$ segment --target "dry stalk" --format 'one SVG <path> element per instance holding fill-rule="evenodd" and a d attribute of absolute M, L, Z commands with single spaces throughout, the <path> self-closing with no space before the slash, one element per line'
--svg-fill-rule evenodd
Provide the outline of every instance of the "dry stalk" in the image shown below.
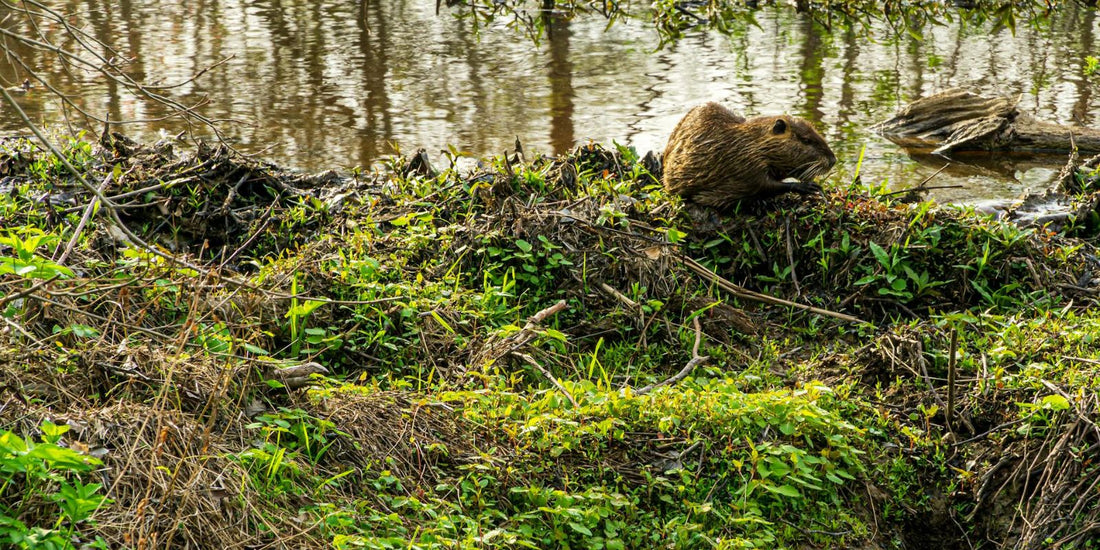
<path fill-rule="evenodd" d="M 578 403 L 568 390 L 547 370 L 529 355 L 515 351 L 511 353 L 520 358 L 530 365 L 534 367 L 549 381 L 570 401 L 574 408 L 579 408 Z"/>
<path fill-rule="evenodd" d="M 472 364 L 481 365 L 496 361 L 508 354 L 515 352 L 528 343 L 536 336 L 539 325 L 547 318 L 563 310 L 566 306 L 565 300 L 560 300 L 554 304 L 536 313 L 529 318 L 522 329 L 506 337 L 487 344 L 477 355 Z"/>
<path fill-rule="evenodd" d="M 946 413 L 946 422 L 948 430 L 953 433 L 955 403 L 956 365 L 957 342 L 958 332 L 953 326 L 951 334 L 948 370 L 948 399 Z"/>
<path fill-rule="evenodd" d="M 699 355 L 699 349 L 701 341 L 702 331 L 698 315 L 693 320 L 695 331 L 695 339 L 692 351 L 692 357 L 688 362 L 678 373 L 671 377 L 660 382 L 648 385 L 634 391 L 634 395 L 644 395 L 658 388 L 674 384 L 685 378 L 698 366 L 709 360 L 709 356 L 703 356 Z"/>
<path fill-rule="evenodd" d="M 599 282 L 598 286 L 603 290 L 632 310 L 636 310 L 640 309 L 639 304 L 605 282 Z"/>
<path fill-rule="evenodd" d="M 959 185 L 954 185 L 927 187 L 926 185 L 937 176 L 950 166 L 949 162 L 927 177 L 914 187 L 886 193 L 880 195 L 886 197 L 901 194 L 917 193 L 935 189 L 942 189 L 959 188 L 963 186 Z"/>
<path fill-rule="evenodd" d="M 96 207 L 99 202 L 98 196 L 102 194 L 106 187 L 111 181 L 113 174 L 109 173 L 103 180 L 97 190 L 98 195 L 94 197 L 92 199 L 85 208 L 83 215 L 75 229 L 73 231 L 73 235 L 61 255 L 57 258 L 56 263 L 63 265 L 75 246 Z"/>
<path fill-rule="evenodd" d="M 946 405 L 938 393 L 930 376 L 929 375 L 927 367 L 927 362 L 923 356 L 923 347 L 921 354 L 918 356 L 917 361 L 920 367 L 920 372 L 932 395 L 938 406 L 946 412 L 948 409 L 947 403 Z"/>
<path fill-rule="evenodd" d="M 790 223 L 791 217 L 789 213 L 784 220 L 784 229 L 786 244 L 786 251 L 790 269 L 792 281 L 795 289 L 795 296 L 798 297 L 802 295 L 802 293 L 797 274 L 795 264 Z"/>

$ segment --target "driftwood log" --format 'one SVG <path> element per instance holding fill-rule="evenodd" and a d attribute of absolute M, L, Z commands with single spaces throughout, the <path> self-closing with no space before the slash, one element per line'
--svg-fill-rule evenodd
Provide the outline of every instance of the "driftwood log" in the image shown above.
<path fill-rule="evenodd" d="M 1035 153 L 1065 153 L 1076 149 L 1080 152 L 1100 153 L 1100 130 L 1067 126 L 1041 121 L 1018 109 L 1019 98 L 986 98 L 961 88 L 955 88 L 915 101 L 902 109 L 893 117 L 875 126 L 883 136 L 904 147 L 934 148 L 933 153 L 942 154 L 965 151 L 1015 151 Z"/>

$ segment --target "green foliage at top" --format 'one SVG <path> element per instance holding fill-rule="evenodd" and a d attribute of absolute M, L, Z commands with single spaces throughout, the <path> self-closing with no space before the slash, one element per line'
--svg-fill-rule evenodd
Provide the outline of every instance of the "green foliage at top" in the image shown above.
<path fill-rule="evenodd" d="M 547 33 L 552 24 L 552 16 L 571 19 L 578 16 L 603 17 L 611 24 L 623 19 L 638 19 L 650 21 L 665 42 L 677 40 L 693 30 L 703 28 L 728 33 L 750 25 L 756 25 L 755 15 L 762 6 L 776 3 L 751 0 L 709 0 L 698 2 L 684 2 L 680 0 L 659 0 L 652 2 L 579 3 L 570 1 L 514 0 L 461 0 L 449 3 L 457 16 L 473 20 L 476 28 L 500 20 L 537 42 Z M 884 2 L 861 0 L 801 0 L 793 3 L 798 11 L 807 12 L 826 27 L 845 26 L 857 27 L 870 34 L 873 25 L 880 23 L 893 34 L 908 34 L 919 38 L 926 27 L 956 20 L 973 25 L 991 24 L 1014 30 L 1019 22 L 1034 24 L 1042 23 L 1060 2 L 1050 2 L 1043 0 L 1006 0 L 984 1 L 962 6 L 948 2 L 891 0 Z"/>

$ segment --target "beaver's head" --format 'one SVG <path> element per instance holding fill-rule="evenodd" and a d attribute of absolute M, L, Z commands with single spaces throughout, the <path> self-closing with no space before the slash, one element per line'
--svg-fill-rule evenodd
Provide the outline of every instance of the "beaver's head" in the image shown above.
<path fill-rule="evenodd" d="M 825 141 L 812 125 L 802 119 L 786 116 L 755 118 L 746 122 L 758 126 L 761 133 L 761 153 L 768 166 L 769 174 L 778 181 L 792 177 L 807 183 L 828 172 L 836 163 L 836 157 Z"/>

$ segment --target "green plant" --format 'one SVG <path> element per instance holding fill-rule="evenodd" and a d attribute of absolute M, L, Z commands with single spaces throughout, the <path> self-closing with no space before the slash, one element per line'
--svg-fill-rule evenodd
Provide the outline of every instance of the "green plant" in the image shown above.
<path fill-rule="evenodd" d="M 868 245 L 879 265 L 880 269 L 856 281 L 854 285 L 866 285 L 877 282 L 877 294 L 897 297 L 907 301 L 913 298 L 914 294 L 909 287 L 909 280 L 916 275 L 906 263 L 906 256 L 896 243 L 891 244 L 889 251 L 872 241 Z"/>
<path fill-rule="evenodd" d="M 323 343 L 326 339 L 326 333 L 323 329 L 315 330 L 311 333 L 305 326 L 310 314 L 326 302 L 315 300 L 308 300 L 300 301 L 297 295 L 297 274 L 292 279 L 291 293 L 293 294 L 290 307 L 285 316 L 289 321 L 289 326 L 291 341 L 291 356 L 296 357 L 300 355 L 303 343 Z"/>
<path fill-rule="evenodd" d="M 561 246 L 553 242 L 544 235 L 539 235 L 535 244 L 519 237 L 509 243 L 491 244 L 496 240 L 489 236 L 482 237 L 483 249 L 486 265 L 485 271 L 494 276 L 494 285 L 502 287 L 507 286 L 509 275 L 517 282 L 525 283 L 539 293 L 544 293 L 552 286 L 556 275 L 562 267 L 574 265 L 572 261 L 563 254 Z"/>
<path fill-rule="evenodd" d="M 299 452 L 313 462 L 319 462 L 338 437 L 349 435 L 336 429 L 331 421 L 315 417 L 300 409 L 281 408 L 277 412 L 258 416 L 255 422 L 248 424 L 246 428 L 260 431 L 264 441 L 283 449 Z"/>
<path fill-rule="evenodd" d="M 1086 76 L 1092 76 L 1096 74 L 1100 69 L 1100 58 L 1091 55 L 1084 58 L 1085 64 L 1083 68 L 1083 71 Z"/>
<path fill-rule="evenodd" d="M 70 269 L 37 254 L 39 248 L 56 243 L 60 239 L 56 235 L 48 234 L 37 228 L 29 227 L 20 229 L 18 234 L 12 232 L 5 236 L 0 238 L 0 245 L 9 246 L 14 252 L 16 256 L 0 259 L 0 274 L 11 274 L 30 279 L 47 279 L 55 277 L 72 277 L 73 273 Z"/>
<path fill-rule="evenodd" d="M 68 425 L 55 425 L 47 421 L 41 425 L 42 435 L 39 442 L 24 439 L 9 430 L 0 435 L 0 544 L 9 544 L 17 548 L 65 549 L 77 547 L 73 542 L 80 539 L 78 531 L 82 524 L 90 523 L 93 513 L 108 500 L 97 492 L 102 488 L 99 483 L 83 483 L 78 476 L 92 470 L 101 461 L 58 444 L 69 429 Z M 20 519 L 37 505 L 49 501 L 59 506 L 56 518 L 44 517 L 34 518 L 37 525 L 29 526 Z M 107 548 L 97 537 L 89 546 Z"/>
<path fill-rule="evenodd" d="M 1020 417 L 1023 422 L 1016 429 L 1018 434 L 1026 436 L 1044 436 L 1047 430 L 1054 427 L 1054 423 L 1057 413 L 1072 407 L 1070 401 L 1060 394 L 1051 394 L 1045 396 L 1036 403 L 1017 403 L 1020 409 Z"/>
<path fill-rule="evenodd" d="M 260 437 L 253 447 L 242 452 L 227 454 L 228 458 L 243 465 L 248 471 L 253 485 L 263 492 L 272 495 L 287 494 L 320 493 L 329 486 L 350 474 L 353 470 L 346 470 L 328 477 L 316 476 L 314 466 L 322 461 L 328 451 L 338 438 L 348 436 L 344 432 L 336 430 L 333 422 L 315 417 L 300 409 L 279 408 L 277 412 L 260 415 L 245 428 L 258 431 Z"/>

